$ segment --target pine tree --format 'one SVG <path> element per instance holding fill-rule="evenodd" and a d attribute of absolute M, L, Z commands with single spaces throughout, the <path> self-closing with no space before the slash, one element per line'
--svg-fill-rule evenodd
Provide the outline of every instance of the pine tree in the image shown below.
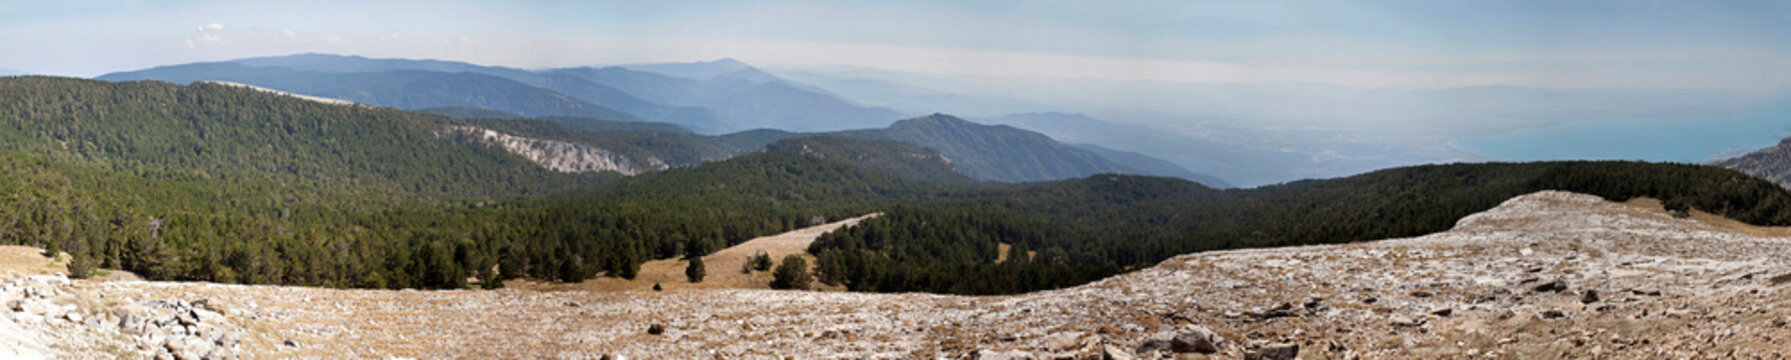
<path fill-rule="evenodd" d="M 45 242 L 44 255 L 54 261 L 59 260 L 59 255 L 62 251 L 59 241 L 51 240 Z"/>
<path fill-rule="evenodd" d="M 71 259 L 67 266 L 69 278 L 81 279 L 86 278 L 91 275 L 96 268 L 96 262 L 89 256 L 84 256 L 77 253 L 71 253 Z"/>
<path fill-rule="evenodd" d="M 790 255 L 785 257 L 782 264 L 778 266 L 773 274 L 774 279 L 770 286 L 775 289 L 787 289 L 808 290 L 813 277 L 809 272 L 808 266 L 806 260 L 798 255 Z"/>
<path fill-rule="evenodd" d="M 704 263 L 701 257 L 695 257 L 690 260 L 685 273 L 690 283 L 698 283 L 702 282 L 706 275 L 706 271 Z"/>

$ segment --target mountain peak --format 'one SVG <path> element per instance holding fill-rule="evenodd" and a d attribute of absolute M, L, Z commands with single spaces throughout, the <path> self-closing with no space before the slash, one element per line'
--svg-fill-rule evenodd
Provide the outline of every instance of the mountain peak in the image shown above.
<path fill-rule="evenodd" d="M 941 113 L 934 113 L 929 115 L 899 120 L 889 126 L 892 129 L 903 128 L 926 127 L 952 127 L 983 126 L 952 115 Z"/>
<path fill-rule="evenodd" d="M 670 76 L 702 80 L 710 80 L 727 74 L 745 70 L 754 70 L 752 66 L 731 58 L 724 58 L 716 60 L 703 62 L 675 63 L 663 63 L 628 65 L 620 66 L 627 69 L 647 72 Z"/>
<path fill-rule="evenodd" d="M 730 58 L 722 58 L 720 59 L 714 60 L 706 63 L 713 65 L 720 66 L 725 66 L 745 68 L 751 68 L 752 66 L 736 59 Z"/>

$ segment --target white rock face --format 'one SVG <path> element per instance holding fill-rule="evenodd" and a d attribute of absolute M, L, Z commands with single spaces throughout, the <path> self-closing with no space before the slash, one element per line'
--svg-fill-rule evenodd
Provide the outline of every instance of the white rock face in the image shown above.
<path fill-rule="evenodd" d="M 598 148 L 579 144 L 511 135 L 488 129 L 470 126 L 453 126 L 437 132 L 438 137 L 453 134 L 468 135 L 485 144 L 499 147 L 554 171 L 570 173 L 612 171 L 631 176 L 647 171 L 662 170 L 670 167 L 664 161 L 655 157 L 648 157 L 638 164 L 626 157 Z"/>
<path fill-rule="evenodd" d="M 304 100 L 333 105 L 348 106 L 354 106 L 359 104 L 351 101 L 313 96 L 297 94 L 239 83 L 216 81 L 202 81 L 199 83 L 205 83 L 245 88 L 251 89 L 274 94 L 292 97 Z"/>

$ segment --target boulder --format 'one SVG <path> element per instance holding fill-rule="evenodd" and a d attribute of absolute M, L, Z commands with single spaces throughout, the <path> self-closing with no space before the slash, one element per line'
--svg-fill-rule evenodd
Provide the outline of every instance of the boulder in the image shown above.
<path fill-rule="evenodd" d="M 660 335 L 664 334 L 665 330 L 664 326 L 657 324 L 652 324 L 647 328 L 647 333 L 653 335 Z"/>
<path fill-rule="evenodd" d="M 1245 357 L 1246 360 L 1292 360 L 1297 358 L 1299 351 L 1299 345 L 1291 343 L 1264 346 L 1248 352 Z"/>
<path fill-rule="evenodd" d="M 1173 337 L 1170 342 L 1170 350 L 1179 353 L 1213 353 L 1222 349 L 1224 340 L 1216 333 L 1204 327 L 1196 325 L 1184 325 Z"/>
<path fill-rule="evenodd" d="M 1587 289 L 1581 294 L 1580 301 L 1584 304 L 1589 304 L 1600 300 L 1599 296 L 1596 290 L 1591 289 Z"/>

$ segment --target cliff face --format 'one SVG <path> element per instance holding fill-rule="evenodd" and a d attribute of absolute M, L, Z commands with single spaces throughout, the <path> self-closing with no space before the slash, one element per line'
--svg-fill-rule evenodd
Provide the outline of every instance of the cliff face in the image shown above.
<path fill-rule="evenodd" d="M 512 135 L 473 126 L 452 126 L 438 132 L 437 136 L 454 137 L 458 140 L 467 140 L 504 149 L 509 152 L 521 156 L 546 168 L 556 171 L 569 173 L 610 171 L 632 176 L 643 172 L 668 169 L 669 165 L 654 156 L 641 159 L 631 159 L 600 148 L 567 142 L 532 138 Z"/>

